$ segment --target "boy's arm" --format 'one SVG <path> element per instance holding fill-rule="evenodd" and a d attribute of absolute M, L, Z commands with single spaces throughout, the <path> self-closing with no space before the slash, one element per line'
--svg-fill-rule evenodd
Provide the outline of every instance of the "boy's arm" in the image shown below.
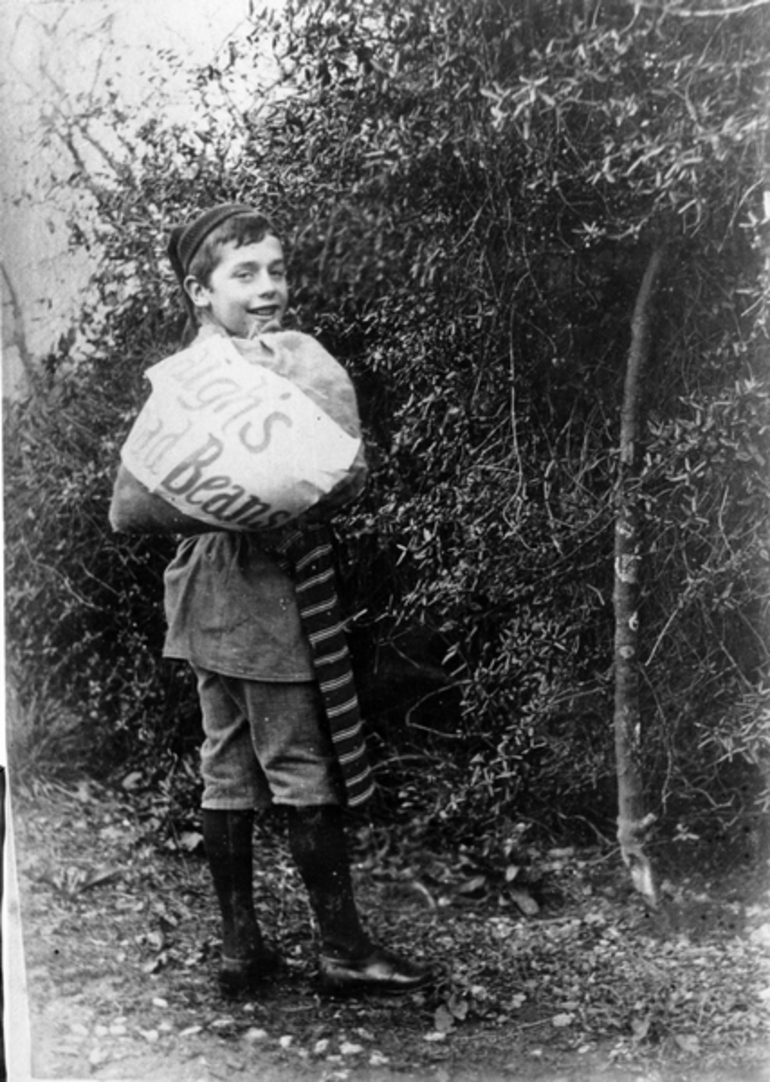
<path fill-rule="evenodd" d="M 215 531 L 216 527 L 184 515 L 160 497 L 153 494 L 121 464 L 115 481 L 109 512 L 109 521 L 114 531 L 141 534 L 180 534 L 189 535 Z"/>

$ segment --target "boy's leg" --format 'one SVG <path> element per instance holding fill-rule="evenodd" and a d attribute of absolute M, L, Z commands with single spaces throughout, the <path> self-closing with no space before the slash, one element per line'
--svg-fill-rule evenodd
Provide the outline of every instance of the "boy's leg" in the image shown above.
<path fill-rule="evenodd" d="M 253 980 L 257 975 L 266 976 L 276 968 L 277 958 L 264 944 L 254 908 L 252 872 L 253 862 L 253 810 L 235 811 L 203 809 L 202 818 L 204 843 L 208 862 L 221 913 L 223 938 L 221 982 L 237 984 L 242 979 Z"/>
<path fill-rule="evenodd" d="M 354 896 L 341 808 L 342 780 L 327 730 L 319 721 L 323 709 L 318 688 L 315 683 L 267 684 L 243 680 L 235 693 L 243 698 L 243 711 L 251 718 L 254 748 L 276 804 L 286 805 L 291 853 L 307 889 L 320 932 L 322 945 L 321 973 L 325 986 L 347 991 L 402 992 L 425 986 L 429 978 L 425 971 L 385 949 L 374 946 L 361 925 Z"/>
<path fill-rule="evenodd" d="M 291 852 L 305 884 L 319 928 L 322 943 L 320 965 L 321 982 L 328 991 L 343 994 L 361 992 L 400 994 L 423 988 L 433 980 L 430 973 L 392 951 L 374 945 L 361 925 L 354 897 L 341 808 L 337 806 L 323 805 L 314 807 L 291 807 L 287 809 Z"/>
<path fill-rule="evenodd" d="M 249 723 L 228 691 L 227 679 L 217 674 L 196 668 L 205 737 L 201 755 L 204 784 L 202 824 L 206 855 L 222 919 L 222 960 L 219 975 L 220 983 L 225 991 L 245 990 L 272 974 L 278 966 L 278 956 L 264 944 L 256 916 L 253 898 L 253 840 L 254 806 L 264 804 L 269 798 L 251 744 Z"/>
<path fill-rule="evenodd" d="M 317 685 L 313 682 L 290 684 L 243 681 L 227 685 L 244 714 L 251 719 L 253 744 L 257 759 L 265 773 L 275 799 L 287 808 L 289 845 L 292 855 L 306 887 L 319 926 L 324 950 L 349 955 L 363 956 L 371 949 L 371 944 L 361 926 L 353 893 L 341 807 L 341 778 L 336 777 L 334 755 L 330 738 L 318 722 L 322 706 Z"/>
<path fill-rule="evenodd" d="M 307 889 L 310 902 L 318 924 L 322 945 L 324 954 L 363 958 L 371 952 L 372 944 L 361 925 L 353 891 L 341 808 L 333 805 L 287 807 L 288 835 L 291 854 Z"/>

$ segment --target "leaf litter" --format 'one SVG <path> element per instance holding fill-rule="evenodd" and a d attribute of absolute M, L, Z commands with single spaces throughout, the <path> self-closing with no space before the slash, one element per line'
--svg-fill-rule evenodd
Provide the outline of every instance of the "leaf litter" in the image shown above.
<path fill-rule="evenodd" d="M 754 878 L 750 898 L 718 900 L 715 888 L 669 886 L 670 906 L 661 914 L 650 913 L 624 886 L 623 873 L 612 852 L 568 849 L 532 854 L 525 870 L 482 870 L 466 853 L 436 852 L 414 839 L 382 845 L 382 831 L 362 830 L 352 840 L 358 896 L 373 936 L 441 969 L 435 990 L 398 1001 L 326 1001 L 316 994 L 311 916 L 279 830 L 259 826 L 254 896 L 267 936 L 279 943 L 287 963 L 284 977 L 263 997 L 223 1002 L 217 990 L 218 922 L 204 859 L 181 831 L 176 847 L 147 831 L 134 787 L 117 791 L 88 782 L 75 788 L 40 783 L 15 799 L 24 936 L 37 1066 L 46 1077 L 114 1078 L 118 1064 L 142 1063 L 140 1077 L 150 1080 L 146 1055 L 157 1056 L 157 1077 L 168 1082 L 215 1078 L 259 1064 L 262 1072 L 303 1069 L 309 1079 L 369 1070 L 426 1072 L 482 1065 L 504 1077 L 543 1078 L 543 1069 L 616 1071 L 658 1071 L 657 1078 L 698 1079 L 738 1062 L 747 1081 L 770 1060 L 770 892 Z M 710 905 L 724 918 L 704 922 L 698 914 Z M 531 903 L 522 906 L 515 893 L 524 890 Z"/>

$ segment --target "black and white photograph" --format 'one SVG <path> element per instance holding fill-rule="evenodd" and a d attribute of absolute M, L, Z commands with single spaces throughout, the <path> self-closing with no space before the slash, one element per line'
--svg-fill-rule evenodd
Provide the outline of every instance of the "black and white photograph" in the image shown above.
<path fill-rule="evenodd" d="M 2 1082 L 770 1082 L 770 0 L 4 0 L 0 13 L 0 271 L 3 403 Z"/>

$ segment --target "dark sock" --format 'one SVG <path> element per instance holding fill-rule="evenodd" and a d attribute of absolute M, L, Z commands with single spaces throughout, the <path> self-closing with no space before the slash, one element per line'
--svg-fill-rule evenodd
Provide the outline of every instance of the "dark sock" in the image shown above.
<path fill-rule="evenodd" d="M 310 903 L 317 920 L 324 952 L 351 958 L 362 958 L 371 952 L 372 945 L 361 924 L 354 896 L 341 808 L 331 805 L 312 807 L 287 807 L 288 831 L 290 850 L 308 892 Z"/>
<path fill-rule="evenodd" d="M 252 877 L 253 811 L 224 811 L 204 809 L 202 816 L 204 843 L 209 866 L 222 917 L 223 955 L 232 958 L 249 958 L 262 948 L 262 938 L 254 910 Z"/>

